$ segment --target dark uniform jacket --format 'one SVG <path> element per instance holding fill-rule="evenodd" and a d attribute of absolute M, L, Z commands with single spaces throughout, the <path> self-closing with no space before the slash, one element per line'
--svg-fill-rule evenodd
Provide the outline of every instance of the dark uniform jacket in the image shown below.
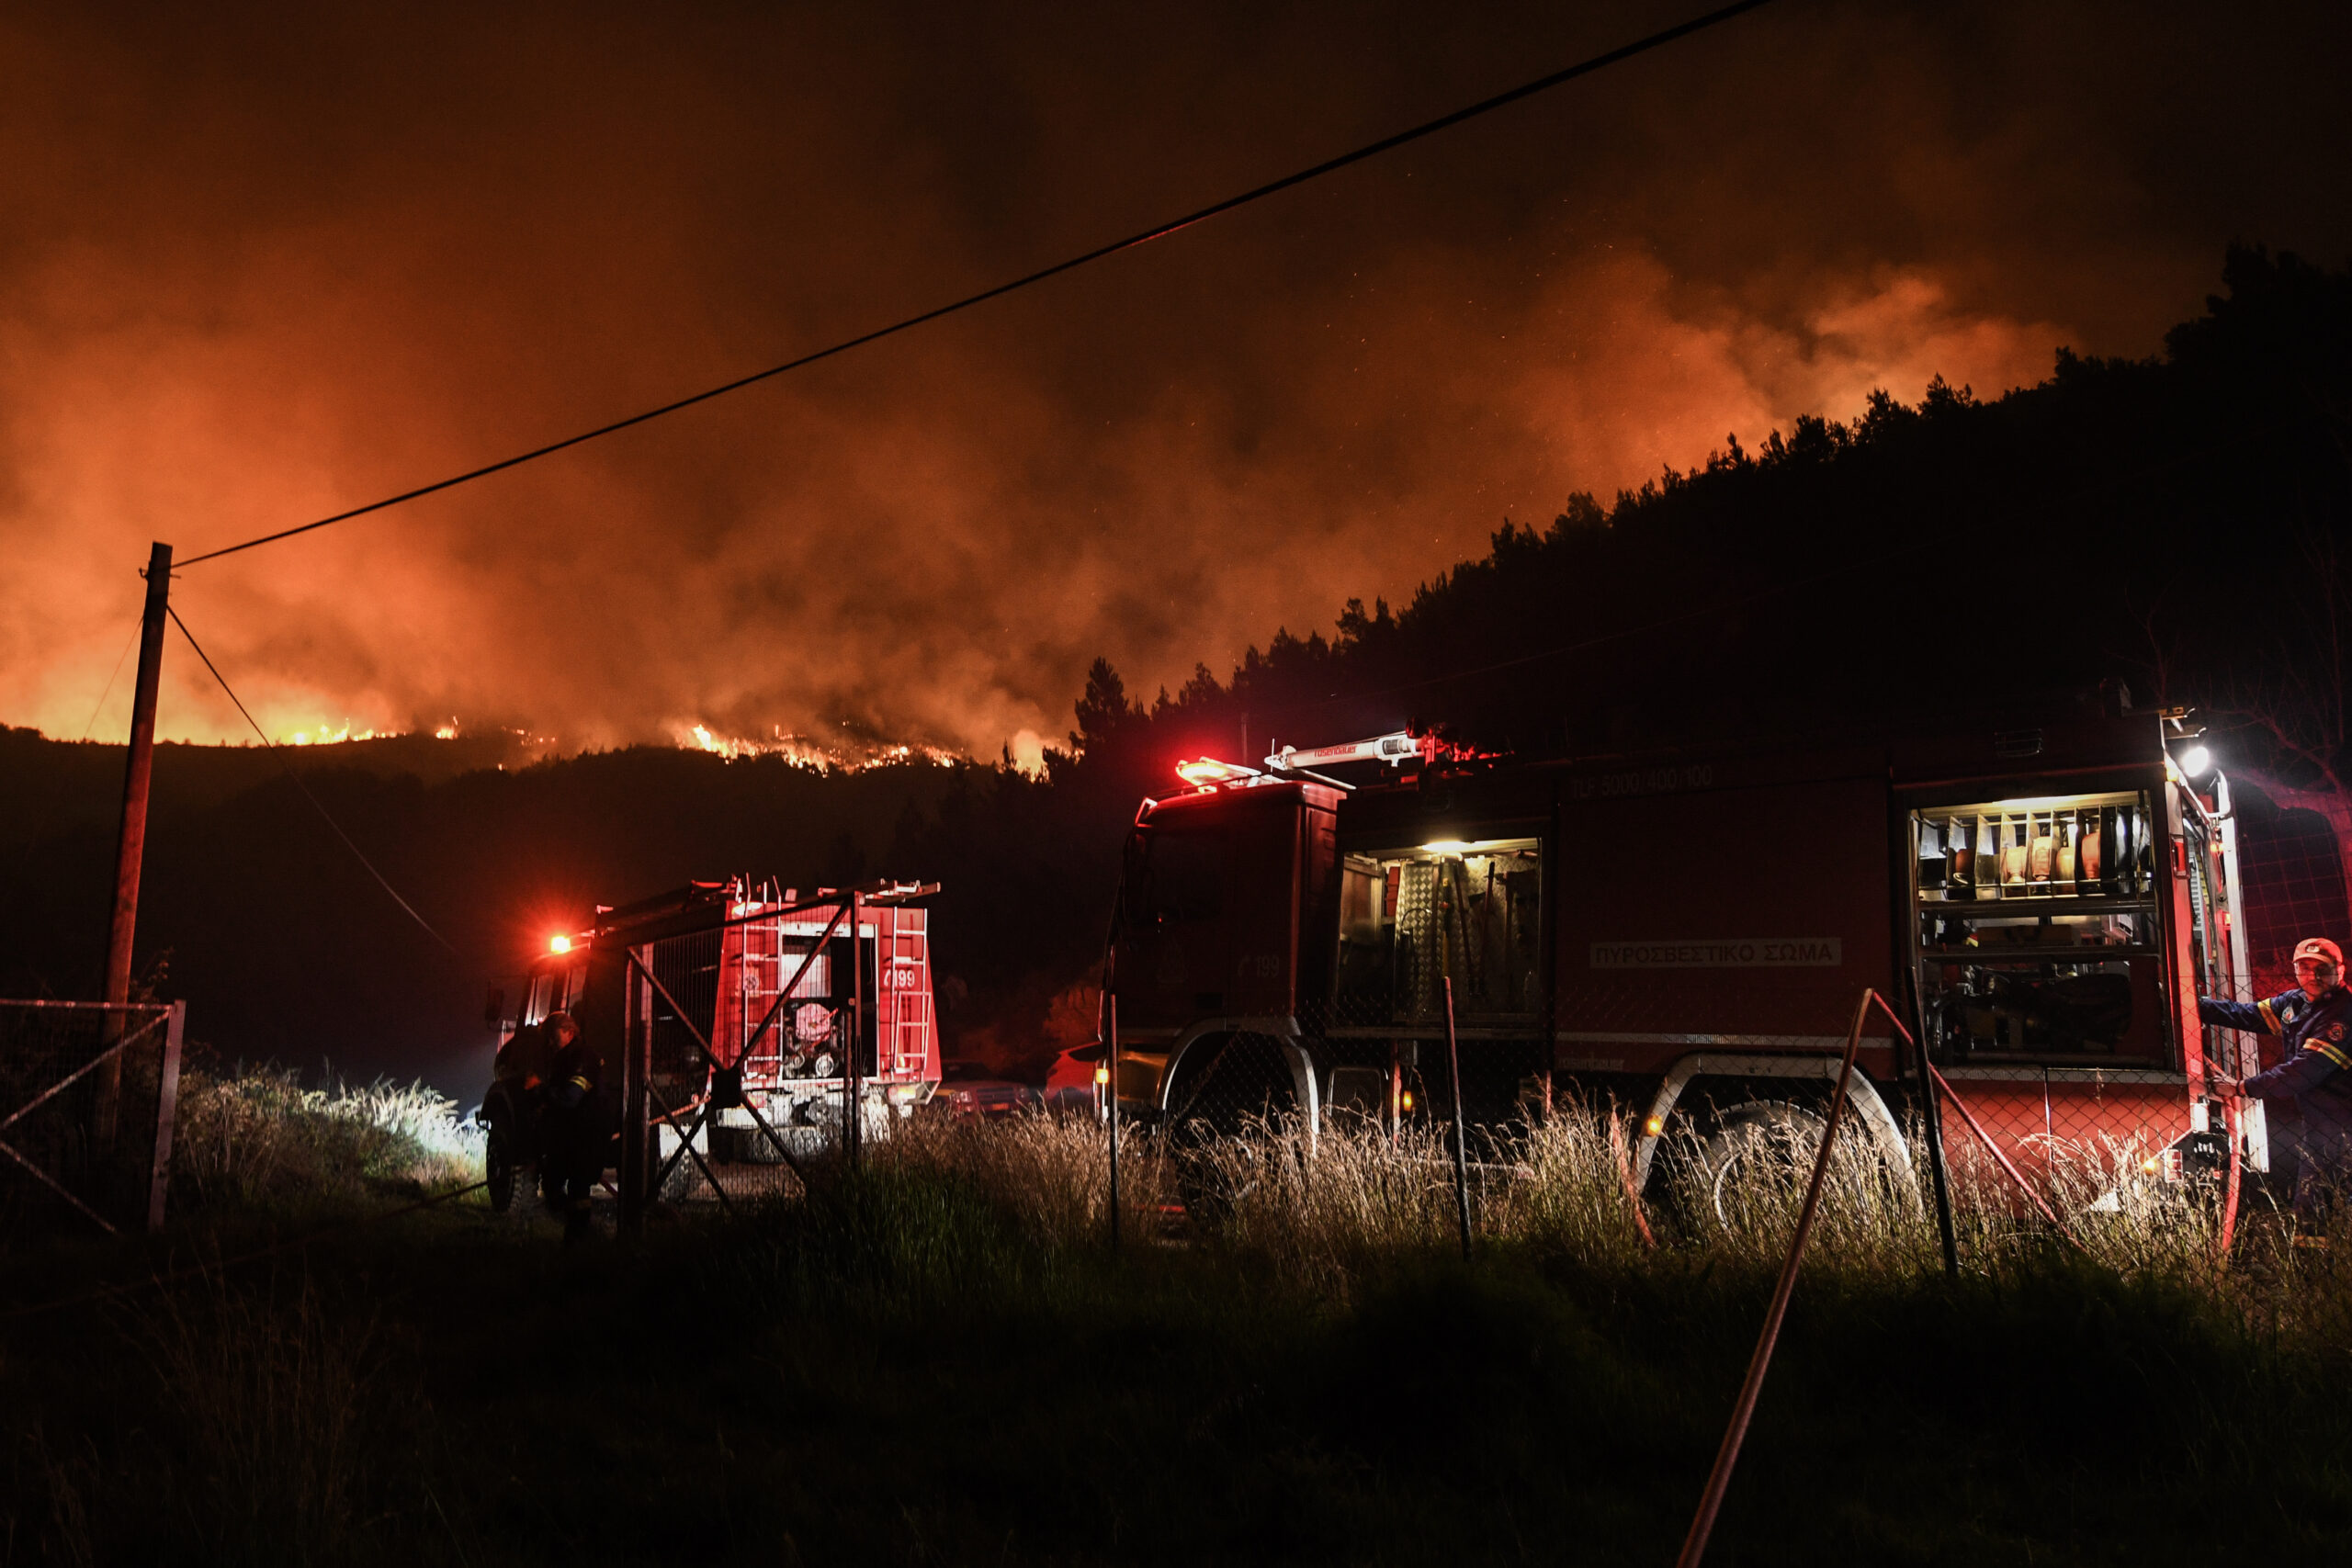
<path fill-rule="evenodd" d="M 2352 1134 L 2352 991 L 2337 985 L 2313 1001 L 2298 988 L 2262 1001 L 2246 1003 L 2199 998 L 2199 1016 L 2204 1022 L 2247 1031 L 2258 1030 L 2281 1039 L 2286 1054 L 2281 1063 L 2243 1081 L 2244 1093 L 2256 1099 L 2297 1098 L 2308 1120 L 2332 1124 L 2335 1129 Z"/>
<path fill-rule="evenodd" d="M 550 1098 L 556 1105 L 570 1110 L 595 1098 L 602 1082 L 602 1059 L 582 1036 L 557 1053 L 548 1076 Z"/>
<path fill-rule="evenodd" d="M 526 1024 L 517 1029 L 510 1039 L 498 1050 L 494 1063 L 494 1078 L 499 1081 L 514 1081 L 527 1089 L 536 1089 L 546 1081 L 549 1068 L 550 1043 L 547 1037 L 544 1024 Z"/>

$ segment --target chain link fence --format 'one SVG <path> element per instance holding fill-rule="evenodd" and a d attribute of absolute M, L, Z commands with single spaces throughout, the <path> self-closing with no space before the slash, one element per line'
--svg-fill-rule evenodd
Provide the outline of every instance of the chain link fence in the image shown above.
<path fill-rule="evenodd" d="M 1195 1042 L 1178 1058 L 1169 1085 L 1164 1125 L 1176 1134 L 1194 1140 L 1232 1136 L 1252 1122 L 1302 1113 L 1306 1106 L 1305 1083 L 1307 1057 L 1296 1043 L 1271 1034 L 1238 1031 L 1206 1036 Z"/>
<path fill-rule="evenodd" d="M 94 1226 L 109 1233 L 161 1226 L 167 1187 L 184 1020 L 183 1004 L 105 1004 L 39 1000 L 0 1000 L 0 1192 L 6 1194 L 0 1242 L 58 1229 Z"/>
<path fill-rule="evenodd" d="M 1487 1006 L 1456 1014 L 1464 1120 L 1501 1141 L 1545 1118 L 1555 1092 L 1623 1108 L 1634 1118 L 1628 1179 L 1645 1193 L 1693 1183 L 1736 1203 L 1742 1169 L 1785 1180 L 1798 1147 L 1816 1141 L 1856 1001 L 1831 953 L 1758 953 L 1787 967 L 1590 968 L 1547 996 L 1530 986 L 1506 997 L 1473 991 Z M 1972 1122 L 1946 1110 L 1943 1143 L 1957 1179 L 2015 1192 L 2003 1161 L 2054 1201 L 2098 1202 L 2124 1180 L 2215 1181 L 2229 1154 L 2219 1107 L 2204 1131 L 2177 1053 L 2160 966 L 2145 951 L 2045 953 L 2027 945 L 1928 956 L 1926 1009 L 1905 1013 Z M 1444 1032 L 1390 997 L 1344 994 L 1313 1020 L 1326 1075 L 1319 1099 L 1332 1125 L 1356 1120 L 1443 1126 L 1451 1116 Z M 1849 1139 L 1883 1170 L 1890 1193 L 1917 1197 L 1926 1100 L 1918 1053 L 1875 1012 L 1865 1021 Z M 2233 1032 L 2205 1028 L 2190 1045 L 2234 1073 L 2252 1069 L 2254 1046 Z"/>

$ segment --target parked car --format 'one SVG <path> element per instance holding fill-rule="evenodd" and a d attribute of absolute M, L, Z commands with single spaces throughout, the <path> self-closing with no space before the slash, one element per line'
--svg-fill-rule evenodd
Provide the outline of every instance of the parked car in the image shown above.
<path fill-rule="evenodd" d="M 1092 1060 L 1079 1060 L 1077 1052 L 1065 1052 L 1053 1063 L 1044 1085 L 983 1073 L 973 1065 L 971 1077 L 959 1076 L 959 1064 L 948 1064 L 942 1085 L 931 1103 L 934 1111 L 958 1121 L 982 1121 L 1040 1110 L 1061 1113 L 1094 1115 L 1099 1108 Z"/>
<path fill-rule="evenodd" d="M 1096 1074 L 1104 1052 L 1099 1044 L 1091 1044 L 1060 1052 L 1048 1070 L 1043 1095 L 1047 1108 L 1059 1112 L 1091 1115 L 1100 1114 L 1102 1093 L 1097 1085 Z"/>
<path fill-rule="evenodd" d="M 924 1109 L 926 1114 L 959 1122 L 988 1120 L 1009 1115 L 1042 1104 L 1038 1087 L 993 1072 L 987 1064 L 977 1060 L 949 1058 L 942 1063 L 940 1086 Z"/>

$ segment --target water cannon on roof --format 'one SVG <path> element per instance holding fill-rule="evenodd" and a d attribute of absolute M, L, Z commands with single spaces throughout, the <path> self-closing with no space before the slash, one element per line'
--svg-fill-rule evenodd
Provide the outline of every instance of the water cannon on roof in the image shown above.
<path fill-rule="evenodd" d="M 1351 792 L 1358 786 L 1316 770 L 1366 761 L 1401 770 L 1410 764 L 1423 769 L 1442 762 L 1467 762 L 1485 759 L 1489 755 L 1448 740 L 1433 731 L 1421 733 L 1409 728 L 1359 740 L 1312 748 L 1283 745 L 1270 752 L 1263 760 L 1262 769 L 1207 757 L 1179 761 L 1175 772 L 1182 781 L 1202 793 L 1305 779 Z"/>
<path fill-rule="evenodd" d="M 1269 771 L 1305 774 L 1309 769 L 1363 761 L 1376 761 L 1387 766 L 1400 768 L 1409 761 L 1432 762 L 1445 747 L 1434 735 L 1418 736 L 1408 729 L 1364 739 L 1316 748 L 1281 747 L 1264 759 Z"/>
<path fill-rule="evenodd" d="M 1448 739 L 1434 730 L 1424 731 L 1411 728 L 1360 740 L 1313 748 L 1282 746 L 1265 758 L 1267 772 L 1276 776 L 1306 777 L 1347 790 L 1355 787 L 1313 770 L 1361 762 L 1375 762 L 1388 768 L 1402 770 L 1409 764 L 1425 770 L 1445 762 L 1463 763 L 1490 760 L 1492 755 Z"/>

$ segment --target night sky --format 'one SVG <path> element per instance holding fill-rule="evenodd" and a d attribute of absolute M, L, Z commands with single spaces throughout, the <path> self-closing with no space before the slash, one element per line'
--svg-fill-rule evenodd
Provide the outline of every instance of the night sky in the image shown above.
<path fill-rule="evenodd" d="M 516 725 L 584 745 L 798 730 L 976 750 L 1057 739 L 1089 659 L 1107 653 L 1145 694 L 1289 628 L 1325 628 L 1349 595 L 1401 597 L 1512 519 L 1545 523 L 1577 489 L 1609 493 L 1812 412 L 1849 416 L 1873 386 L 1914 400 L 1934 373 L 1988 396 L 2047 375 L 2054 348 L 2143 356 L 2211 289 L 2233 238 L 2340 262 L 2352 247 L 2352 133 L 2341 96 L 2352 22 L 2342 6 L 1847 5 L 1786 0 L 1704 35 L 1019 297 L 463 491 L 187 571 L 175 603 L 270 729 Z M 0 27 L 0 720 L 79 737 L 135 623 L 148 540 L 192 554 L 363 502 L 774 363 L 1140 228 L 1679 19 L 1683 5 L 664 7 L 11 7 Z M 161 734 L 233 741 L 243 727 L 183 648 L 167 657 Z M 119 739 L 128 710 L 126 669 L 90 732 Z"/>

